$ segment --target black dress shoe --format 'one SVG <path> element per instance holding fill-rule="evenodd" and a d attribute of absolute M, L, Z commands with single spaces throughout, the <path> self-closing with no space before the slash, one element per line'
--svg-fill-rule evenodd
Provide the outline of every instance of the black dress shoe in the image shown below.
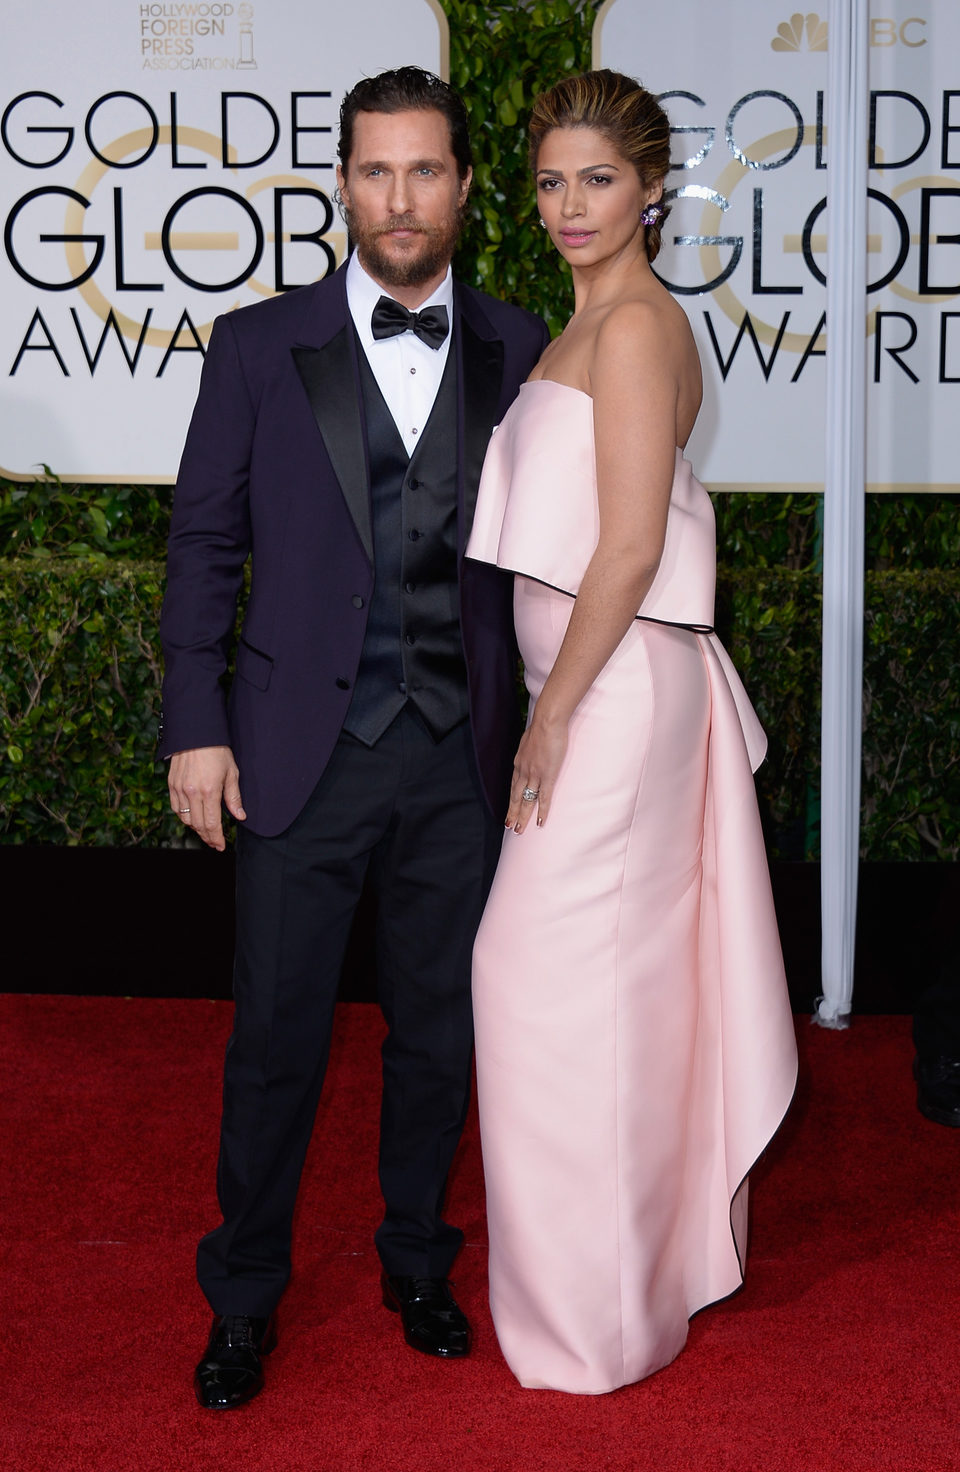
<path fill-rule="evenodd" d="M 960 1128 L 960 1059 L 937 1057 L 922 1058 L 918 1056 L 914 1063 L 914 1075 L 918 1083 L 917 1103 L 919 1111 L 927 1118 L 942 1125 Z"/>
<path fill-rule="evenodd" d="M 425 1353 L 446 1358 L 464 1357 L 470 1352 L 471 1334 L 469 1323 L 453 1297 L 447 1279 L 409 1276 L 389 1276 L 383 1272 L 381 1279 L 384 1306 L 401 1315 L 405 1339 L 408 1345 Z"/>
<path fill-rule="evenodd" d="M 195 1371 L 194 1384 L 197 1398 L 201 1406 L 208 1409 L 225 1410 L 241 1405 L 259 1393 L 264 1383 L 261 1357 L 271 1352 L 276 1343 L 274 1317 L 215 1316 L 205 1354 Z"/>

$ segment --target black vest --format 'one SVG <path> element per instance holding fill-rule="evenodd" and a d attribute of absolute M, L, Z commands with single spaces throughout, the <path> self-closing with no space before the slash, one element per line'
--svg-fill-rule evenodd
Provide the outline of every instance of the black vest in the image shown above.
<path fill-rule="evenodd" d="M 457 455 L 457 376 L 455 343 L 451 343 L 436 400 L 410 459 L 361 346 L 358 351 L 369 455 L 374 563 L 374 586 L 355 688 L 343 729 L 372 746 L 408 701 L 415 707 L 436 741 L 468 716 L 468 691 L 459 620 Z"/>

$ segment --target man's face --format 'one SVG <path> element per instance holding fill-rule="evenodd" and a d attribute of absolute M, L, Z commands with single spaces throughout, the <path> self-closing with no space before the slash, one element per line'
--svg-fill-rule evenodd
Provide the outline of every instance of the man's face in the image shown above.
<path fill-rule="evenodd" d="M 337 179 L 349 226 L 363 267 L 382 286 L 424 299 L 448 268 L 459 234 L 472 173 L 460 180 L 450 142 L 449 126 L 443 114 L 434 109 L 400 111 L 390 114 L 361 112 L 355 117 L 352 152 L 345 171 L 338 166 Z"/>

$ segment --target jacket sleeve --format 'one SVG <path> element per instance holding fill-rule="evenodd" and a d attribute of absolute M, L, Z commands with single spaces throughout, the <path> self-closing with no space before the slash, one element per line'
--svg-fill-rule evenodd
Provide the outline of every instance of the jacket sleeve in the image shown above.
<path fill-rule="evenodd" d="M 159 746 L 161 758 L 192 748 L 230 743 L 224 681 L 236 620 L 237 602 L 250 545 L 249 472 L 255 422 L 255 407 L 240 359 L 235 329 L 228 316 L 222 316 L 214 323 L 178 475 L 168 547 L 167 580 L 160 625 L 165 667 Z"/>

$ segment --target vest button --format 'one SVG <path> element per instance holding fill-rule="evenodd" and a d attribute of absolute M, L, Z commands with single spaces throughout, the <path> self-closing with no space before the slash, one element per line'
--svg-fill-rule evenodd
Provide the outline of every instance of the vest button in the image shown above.
<path fill-rule="evenodd" d="M 411 478 L 408 483 L 409 489 L 414 490 L 418 489 L 421 484 L 420 480 L 416 478 Z"/>
<path fill-rule="evenodd" d="M 348 690 L 350 687 L 350 681 L 342 677 L 337 677 L 335 683 L 337 688 L 343 690 Z"/>
<path fill-rule="evenodd" d="M 405 643 L 408 645 L 413 645 L 416 641 L 415 636 L 411 633 L 407 633 L 405 636 Z"/>
<path fill-rule="evenodd" d="M 406 682 L 401 681 L 398 686 L 399 693 L 406 695 L 407 693 L 407 687 Z"/>
<path fill-rule="evenodd" d="M 354 594 L 351 600 L 353 606 L 357 609 L 362 609 L 364 606 L 364 600 L 362 596 Z"/>
<path fill-rule="evenodd" d="M 408 594 L 412 594 L 416 589 L 416 584 L 411 581 L 407 581 L 404 585 L 404 589 Z"/>
<path fill-rule="evenodd" d="M 418 529 L 413 529 L 409 531 L 408 536 L 411 541 L 417 541 L 421 537 L 421 533 Z"/>

